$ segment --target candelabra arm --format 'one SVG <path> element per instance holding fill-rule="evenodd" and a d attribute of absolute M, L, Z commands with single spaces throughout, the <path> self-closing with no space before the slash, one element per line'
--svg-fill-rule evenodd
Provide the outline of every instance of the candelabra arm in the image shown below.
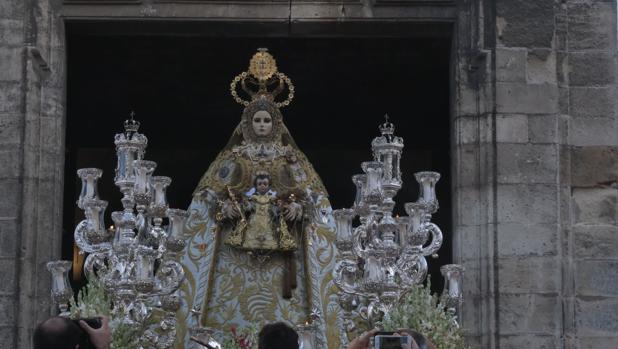
<path fill-rule="evenodd" d="M 443 240 L 443 235 L 439 227 L 435 224 L 430 222 L 426 222 L 421 225 L 421 229 L 423 229 L 430 232 L 432 237 L 431 242 L 428 246 L 422 248 L 421 253 L 423 256 L 427 256 L 435 254 L 440 248 L 442 244 Z"/>
<path fill-rule="evenodd" d="M 358 290 L 358 286 L 354 282 L 358 273 L 358 268 L 355 261 L 346 259 L 336 262 L 335 268 L 333 272 L 334 280 L 335 284 L 344 292 L 348 294 L 357 295 L 362 295 Z"/>
<path fill-rule="evenodd" d="M 426 278 L 428 269 L 427 262 L 424 256 L 418 253 L 406 253 L 397 261 L 396 268 L 401 281 L 402 287 L 405 290 L 421 283 Z"/>
<path fill-rule="evenodd" d="M 86 278 L 90 281 L 95 281 L 104 282 L 103 278 L 107 275 L 109 270 L 106 261 L 106 253 L 102 252 L 88 254 L 85 260 L 84 265 L 84 271 Z"/>
<path fill-rule="evenodd" d="M 157 291 L 157 294 L 162 295 L 167 295 L 172 293 L 178 289 L 185 278 L 184 270 L 181 264 L 172 260 L 168 260 L 163 263 L 156 274 L 156 278 L 160 281 L 160 286 Z"/>
<path fill-rule="evenodd" d="M 352 239 L 352 252 L 356 257 L 365 258 L 367 257 L 367 254 L 365 248 L 363 248 L 363 241 L 367 236 L 367 232 L 363 225 L 362 225 L 354 229 L 354 233 Z"/>
<path fill-rule="evenodd" d="M 82 220 L 76 227 L 74 233 L 74 240 L 76 244 L 82 252 L 91 253 L 95 253 L 99 252 L 108 251 L 111 247 L 111 243 L 107 242 L 103 242 L 95 244 L 91 244 L 88 240 L 87 236 L 89 229 L 89 224 L 87 220 Z"/>

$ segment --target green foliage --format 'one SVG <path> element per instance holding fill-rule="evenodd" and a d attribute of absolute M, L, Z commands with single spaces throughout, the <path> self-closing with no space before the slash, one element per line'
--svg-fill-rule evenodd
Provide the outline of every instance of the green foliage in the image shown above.
<path fill-rule="evenodd" d="M 437 295 L 431 295 L 430 284 L 429 280 L 426 286 L 419 286 L 412 289 L 402 300 L 399 304 L 395 306 L 384 320 L 383 324 L 385 329 L 413 329 L 423 334 L 435 344 L 438 349 L 461 349 L 468 348 L 464 342 L 463 331 L 457 324 L 455 315 L 445 309 L 445 307 L 440 303 Z"/>
<path fill-rule="evenodd" d="M 76 302 L 75 299 L 70 299 L 71 319 L 88 318 L 102 315 L 110 317 L 112 302 L 108 297 L 102 285 L 98 282 L 90 282 L 78 293 Z"/>
<path fill-rule="evenodd" d="M 71 319 L 89 318 L 102 315 L 110 318 L 110 326 L 112 333 L 111 349 L 135 349 L 140 348 L 137 341 L 138 335 L 138 328 L 126 325 L 114 318 L 112 311 L 112 303 L 101 283 L 95 281 L 91 281 L 77 294 L 77 300 L 70 299 Z"/>
<path fill-rule="evenodd" d="M 133 327 L 119 322 L 114 328 L 112 332 L 112 336 L 111 349 L 138 349 L 139 347 L 137 330 Z"/>
<path fill-rule="evenodd" d="M 230 334 L 224 341 L 222 345 L 222 349 L 252 349 L 257 347 L 258 341 L 258 336 L 259 326 L 255 324 L 251 324 L 248 328 L 244 328 L 239 330 L 233 325 L 230 330 Z"/>

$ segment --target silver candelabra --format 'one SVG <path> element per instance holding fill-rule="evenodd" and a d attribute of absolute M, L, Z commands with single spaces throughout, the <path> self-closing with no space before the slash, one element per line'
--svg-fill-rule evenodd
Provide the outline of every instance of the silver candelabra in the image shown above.
<path fill-rule="evenodd" d="M 183 210 L 169 208 L 166 197 L 166 189 L 172 183 L 169 177 L 152 175 L 156 167 L 156 162 L 143 160 L 148 138 L 138 132 L 139 123 L 132 118 L 124 123 L 125 131 L 114 136 L 118 161 L 114 180 L 123 195 L 121 201 L 124 210 L 112 212 L 111 217 L 114 223 L 114 229 L 106 229 L 104 219 L 107 202 L 99 199 L 97 185 L 103 171 L 95 168 L 78 169 L 77 173 L 82 182 L 82 189 L 76 205 L 84 211 L 85 217 L 76 227 L 74 237 L 77 245 L 82 253 L 88 253 L 84 266 L 85 275 L 90 282 L 97 282 L 102 285 L 112 301 L 112 318 L 116 319 L 112 326 L 123 324 L 140 329 L 139 345 L 143 348 L 167 349 L 172 347 L 176 339 L 176 312 L 180 307 L 180 300 L 177 291 L 184 279 L 183 267 L 178 261 L 185 246 L 183 229 L 188 213 Z M 58 304 L 63 316 L 68 316 L 68 304 L 73 294 L 68 281 L 68 271 L 71 267 L 71 261 L 53 261 L 48 263 L 48 268 L 52 274 L 52 298 Z"/>
<path fill-rule="evenodd" d="M 417 172 L 415 177 L 421 187 L 418 201 L 404 204 L 408 216 L 393 217 L 394 197 L 401 188 L 402 184 L 400 161 L 404 144 L 402 138 L 394 135 L 394 125 L 386 119 L 385 123 L 380 126 L 381 135 L 372 141 L 373 161 L 364 162 L 360 165 L 364 173 L 352 176 L 352 180 L 356 187 L 356 197 L 352 208 L 333 210 L 336 227 L 336 243 L 339 253 L 334 275 L 335 284 L 343 291 L 339 298 L 344 314 L 347 330 L 352 331 L 356 325 L 354 319 L 359 317 L 371 326 L 379 325 L 382 319 L 405 293 L 424 281 L 427 275 L 427 256 L 435 256 L 442 244 L 443 236 L 439 227 L 430 220 L 439 207 L 434 188 L 441 175 L 435 172 Z M 451 291 L 443 293 L 443 299 L 453 308 L 461 299 L 460 284 L 461 266 L 449 265 L 443 271 Z M 358 216 L 360 224 L 353 228 L 353 220 Z"/>

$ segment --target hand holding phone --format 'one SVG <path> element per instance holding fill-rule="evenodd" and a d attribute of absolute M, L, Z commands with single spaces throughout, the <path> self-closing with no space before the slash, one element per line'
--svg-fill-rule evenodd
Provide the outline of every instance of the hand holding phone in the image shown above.
<path fill-rule="evenodd" d="M 374 349 L 408 349 L 412 348 L 411 344 L 413 339 L 408 335 L 401 335 L 397 333 L 391 332 L 377 332 L 374 338 Z"/>

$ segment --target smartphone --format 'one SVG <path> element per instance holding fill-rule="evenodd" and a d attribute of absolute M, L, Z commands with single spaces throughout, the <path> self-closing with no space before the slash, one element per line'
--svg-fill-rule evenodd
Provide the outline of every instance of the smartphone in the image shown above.
<path fill-rule="evenodd" d="M 378 332 L 374 337 L 374 349 L 401 349 L 402 345 L 411 343 L 411 336 L 395 336 L 393 332 Z"/>
<path fill-rule="evenodd" d="M 96 318 L 87 318 L 77 319 L 73 320 L 81 331 L 80 333 L 79 348 L 82 349 L 96 349 L 92 343 L 91 344 L 90 338 L 87 332 L 83 329 L 79 323 L 81 321 L 87 322 L 87 325 L 94 329 L 101 328 L 102 325 L 101 318 Z"/>

